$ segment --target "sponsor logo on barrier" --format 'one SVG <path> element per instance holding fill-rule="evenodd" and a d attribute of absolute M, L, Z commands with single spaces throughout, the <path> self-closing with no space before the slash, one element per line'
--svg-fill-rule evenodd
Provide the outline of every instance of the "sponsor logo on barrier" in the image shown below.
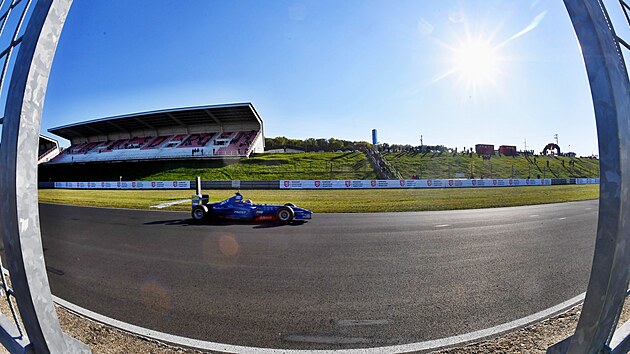
<path fill-rule="evenodd" d="M 400 182 L 400 186 L 405 186 L 405 180 L 400 180 L 399 184 Z"/>
<path fill-rule="evenodd" d="M 427 180 L 426 182 L 428 187 L 432 186 L 433 183 L 432 180 Z"/>
<path fill-rule="evenodd" d="M 152 181 L 154 182 L 151 182 L 152 187 L 156 187 L 156 182 Z"/>
<path fill-rule="evenodd" d="M 508 182 L 511 186 L 513 184 L 513 180 L 511 179 L 509 179 Z"/>
<path fill-rule="evenodd" d="M 290 182 L 288 181 L 284 181 L 284 186 L 288 188 L 290 186 Z"/>
<path fill-rule="evenodd" d="M 476 186 L 477 181 L 476 180 L 472 180 L 472 182 L 471 180 L 472 186 Z"/>
<path fill-rule="evenodd" d="M 453 180 L 449 180 L 448 182 L 449 186 L 453 186 Z"/>
<path fill-rule="evenodd" d="M 372 187 L 376 187 L 377 183 L 376 180 L 371 180 L 371 182 L 370 182 Z"/>
<path fill-rule="evenodd" d="M 178 185 L 177 181 L 173 181 L 173 186 L 175 187 L 179 186 Z"/>
<path fill-rule="evenodd" d="M 348 187 L 350 187 L 351 183 L 349 180 L 346 180 L 345 182 L 345 186 Z"/>
<path fill-rule="evenodd" d="M 493 181 L 493 185 L 497 185 L 497 181 L 495 178 Z"/>
<path fill-rule="evenodd" d="M 321 184 L 321 181 L 317 180 L 314 182 L 314 184 L 316 188 L 320 188 Z"/>

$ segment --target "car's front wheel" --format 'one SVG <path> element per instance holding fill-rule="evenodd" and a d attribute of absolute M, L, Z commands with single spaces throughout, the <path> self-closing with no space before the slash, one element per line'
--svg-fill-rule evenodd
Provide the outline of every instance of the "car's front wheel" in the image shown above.
<path fill-rule="evenodd" d="M 283 206 L 278 209 L 276 214 L 279 222 L 282 223 L 288 223 L 292 221 L 295 215 L 294 211 L 290 207 L 284 206 Z"/>
<path fill-rule="evenodd" d="M 207 206 L 203 205 L 198 205 L 193 208 L 193 209 L 191 213 L 192 217 L 195 222 L 200 222 L 206 219 L 206 218 L 208 214 L 208 210 Z"/>

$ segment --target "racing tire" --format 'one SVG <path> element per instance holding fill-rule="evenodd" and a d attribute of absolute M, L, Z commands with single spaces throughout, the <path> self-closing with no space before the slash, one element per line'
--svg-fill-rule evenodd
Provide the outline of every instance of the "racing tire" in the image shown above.
<path fill-rule="evenodd" d="M 287 206 L 282 206 L 277 210 L 276 215 L 279 223 L 283 223 L 284 224 L 289 223 L 293 220 L 295 215 L 294 211 L 291 207 Z"/>
<path fill-rule="evenodd" d="M 284 205 L 284 206 L 291 207 L 291 208 L 296 207 L 296 205 L 290 202 L 285 204 Z"/>
<path fill-rule="evenodd" d="M 196 205 L 192 210 L 191 215 L 193 219 L 193 221 L 199 223 L 207 219 L 208 215 L 208 209 L 206 205 Z"/>

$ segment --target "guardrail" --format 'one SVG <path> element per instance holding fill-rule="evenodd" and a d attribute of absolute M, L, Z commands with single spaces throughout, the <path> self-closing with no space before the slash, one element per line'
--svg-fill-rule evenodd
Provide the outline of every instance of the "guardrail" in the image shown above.
<path fill-rule="evenodd" d="M 219 189 L 267 190 L 274 189 L 381 189 L 404 188 L 470 188 L 540 186 L 586 184 L 599 184 L 600 178 L 568 178 L 566 179 L 435 179 L 418 180 L 414 179 L 388 180 L 246 180 L 222 180 L 202 181 L 202 189 L 206 190 Z M 80 182 L 39 182 L 38 187 L 42 189 L 135 189 L 139 190 L 154 189 L 196 189 L 196 181 L 178 180 L 180 181 L 102 181 Z"/>

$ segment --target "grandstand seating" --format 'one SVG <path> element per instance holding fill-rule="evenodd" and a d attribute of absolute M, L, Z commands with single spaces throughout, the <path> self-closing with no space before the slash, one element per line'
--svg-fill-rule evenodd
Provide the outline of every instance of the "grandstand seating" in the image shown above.
<path fill-rule="evenodd" d="M 148 149 L 154 149 L 159 148 L 171 138 L 173 137 L 171 136 L 159 136 L 151 139 L 143 146 L 140 148 L 145 150 Z"/>
<path fill-rule="evenodd" d="M 202 147 L 206 145 L 212 138 L 215 134 L 216 133 L 204 133 L 202 134 L 192 134 L 187 137 L 178 147 L 182 148 L 185 147 Z"/>
<path fill-rule="evenodd" d="M 83 143 L 70 146 L 48 163 L 54 164 L 59 163 L 67 163 L 134 160 L 210 158 L 218 156 L 249 156 L 253 149 L 253 144 L 262 132 L 253 130 L 251 131 L 222 132 L 187 134 L 182 134 L 171 136 L 134 137 L 130 139 L 121 139 L 113 141 L 107 141 Z"/>

